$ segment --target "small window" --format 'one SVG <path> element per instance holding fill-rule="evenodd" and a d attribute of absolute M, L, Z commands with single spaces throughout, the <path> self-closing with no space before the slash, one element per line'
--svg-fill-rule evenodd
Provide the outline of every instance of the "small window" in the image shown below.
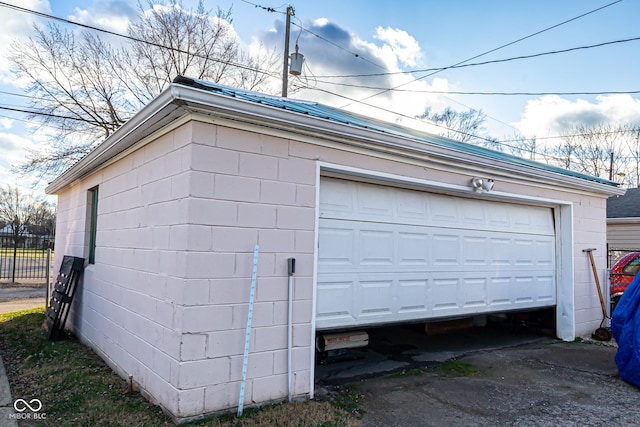
<path fill-rule="evenodd" d="M 85 245 L 87 249 L 85 255 L 88 260 L 89 264 L 94 264 L 95 262 L 96 237 L 97 233 L 98 200 L 98 187 L 93 188 L 88 190 L 87 200 L 86 231 L 86 240 Z"/>

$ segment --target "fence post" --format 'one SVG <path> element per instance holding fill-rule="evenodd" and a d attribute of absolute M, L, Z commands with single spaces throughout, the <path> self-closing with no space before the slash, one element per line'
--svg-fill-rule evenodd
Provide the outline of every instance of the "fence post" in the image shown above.
<path fill-rule="evenodd" d="M 50 292 L 51 272 L 51 248 L 47 248 L 46 265 L 46 287 L 45 304 L 45 308 L 48 308 L 48 303 L 49 305 L 51 290 Z"/>
<path fill-rule="evenodd" d="M 12 278 L 11 283 L 15 283 L 16 262 L 17 260 L 17 239 L 14 239 L 13 263 L 12 270 Z"/>

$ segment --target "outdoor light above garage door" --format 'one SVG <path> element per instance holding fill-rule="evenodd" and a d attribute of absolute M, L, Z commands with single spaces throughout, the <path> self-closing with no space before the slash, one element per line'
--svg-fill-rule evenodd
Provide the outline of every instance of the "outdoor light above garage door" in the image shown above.
<path fill-rule="evenodd" d="M 492 189 L 494 184 L 494 180 L 490 179 L 485 179 L 477 177 L 474 177 L 471 181 L 471 185 L 474 191 L 480 193 L 484 191 L 484 192 L 488 192 Z"/>

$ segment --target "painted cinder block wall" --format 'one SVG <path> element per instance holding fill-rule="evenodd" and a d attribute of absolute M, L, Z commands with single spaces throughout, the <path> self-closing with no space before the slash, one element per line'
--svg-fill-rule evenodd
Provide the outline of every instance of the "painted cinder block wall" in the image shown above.
<path fill-rule="evenodd" d="M 260 252 L 245 405 L 281 399 L 287 396 L 287 258 L 297 258 L 294 292 L 293 325 L 293 393 L 305 397 L 311 392 L 313 350 L 312 335 L 314 238 L 318 161 L 462 186 L 474 172 L 457 173 L 453 164 L 450 169 L 305 137 L 304 142 L 285 134 L 266 135 L 258 128 L 192 115 L 192 120 L 150 139 L 148 143 L 59 194 L 56 253 L 81 256 L 85 254 L 86 190 L 99 184 L 98 227 L 96 265 L 88 265 L 71 321 L 77 335 L 106 359 L 121 376 L 133 375 L 145 393 L 179 420 L 234 408 L 238 403 L 254 244 L 259 244 Z M 573 202 L 576 334 L 590 334 L 599 324 L 599 303 L 583 246 L 596 247 L 596 263 L 604 268 L 605 240 L 605 198 L 540 184 L 533 180 L 504 179 L 497 181 L 500 191 Z"/>

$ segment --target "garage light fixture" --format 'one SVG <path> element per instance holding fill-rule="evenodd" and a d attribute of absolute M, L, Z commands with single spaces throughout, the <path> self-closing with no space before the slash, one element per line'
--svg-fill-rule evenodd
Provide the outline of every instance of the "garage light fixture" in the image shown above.
<path fill-rule="evenodd" d="M 477 177 L 473 177 L 471 181 L 471 186 L 474 191 L 478 193 L 487 192 L 491 191 L 493 187 L 494 183 L 494 179 L 486 179 Z"/>

